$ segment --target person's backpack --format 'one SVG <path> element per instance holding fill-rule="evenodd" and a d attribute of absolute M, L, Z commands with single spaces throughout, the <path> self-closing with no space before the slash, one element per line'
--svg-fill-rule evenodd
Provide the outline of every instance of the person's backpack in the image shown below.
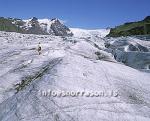
<path fill-rule="evenodd" d="M 39 45 L 38 50 L 39 51 L 41 51 L 41 47 Z"/>

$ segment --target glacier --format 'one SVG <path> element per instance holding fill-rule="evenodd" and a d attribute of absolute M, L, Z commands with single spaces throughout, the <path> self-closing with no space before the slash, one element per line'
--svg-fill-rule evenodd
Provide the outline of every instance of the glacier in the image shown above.
<path fill-rule="evenodd" d="M 134 64 L 134 59 L 129 59 L 128 65 L 118 59 L 126 52 L 140 53 L 139 50 L 133 52 L 128 46 L 131 44 L 138 48 L 137 43 L 147 48 L 147 64 L 150 63 L 149 56 L 150 41 L 145 41 L 135 37 L 117 38 L 105 38 L 104 36 L 108 30 L 105 30 L 100 32 L 83 30 L 71 29 L 73 33 L 76 31 L 76 33 L 73 37 L 69 37 L 48 35 L 42 35 L 22 34 L 10 32 L 0 32 L 0 121 L 150 121 L 150 73 L 137 68 Z M 40 90 L 78 91 L 117 91 L 118 96 L 102 96 L 98 97 L 94 96 L 88 97 L 89 96 L 73 97 L 69 96 L 59 97 L 46 96 L 38 94 Z M 42 54 L 38 56 L 37 47 L 40 41 L 42 49 Z M 118 53 L 115 60 L 114 53 Z M 141 57 L 140 61 L 145 61 Z M 123 52 L 120 55 L 119 51 Z M 144 69 L 148 71 L 148 68 Z"/>

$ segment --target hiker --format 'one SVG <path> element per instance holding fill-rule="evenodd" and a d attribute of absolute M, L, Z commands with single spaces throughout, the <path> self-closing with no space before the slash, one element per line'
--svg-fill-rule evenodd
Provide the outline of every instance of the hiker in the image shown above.
<path fill-rule="evenodd" d="M 38 52 L 39 56 L 41 53 L 41 49 L 42 49 L 39 41 L 38 48 Z"/>
<path fill-rule="evenodd" d="M 115 52 L 114 57 L 116 61 L 117 58 L 117 54 Z"/>

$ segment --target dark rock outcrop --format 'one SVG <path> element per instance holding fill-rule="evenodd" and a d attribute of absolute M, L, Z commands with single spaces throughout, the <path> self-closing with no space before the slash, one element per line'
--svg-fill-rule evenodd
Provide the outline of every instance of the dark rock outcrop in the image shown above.
<path fill-rule="evenodd" d="M 58 19 L 52 19 L 51 29 L 52 29 L 56 36 L 72 36 L 73 35 L 69 28 L 62 24 L 61 23 Z"/>

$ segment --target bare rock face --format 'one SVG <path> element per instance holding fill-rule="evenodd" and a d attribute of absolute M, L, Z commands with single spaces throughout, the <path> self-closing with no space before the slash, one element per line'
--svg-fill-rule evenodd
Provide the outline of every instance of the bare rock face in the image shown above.
<path fill-rule="evenodd" d="M 61 23 L 58 19 L 52 19 L 51 29 L 52 29 L 56 36 L 72 36 L 73 35 L 71 31 L 70 33 L 70 29 L 66 26 Z"/>
<path fill-rule="evenodd" d="M 26 33 L 31 34 L 45 34 L 43 35 L 48 34 L 46 31 L 43 31 L 39 24 L 38 19 L 35 17 L 33 17 L 29 23 L 30 25 L 31 23 L 31 27 L 26 31 Z"/>

